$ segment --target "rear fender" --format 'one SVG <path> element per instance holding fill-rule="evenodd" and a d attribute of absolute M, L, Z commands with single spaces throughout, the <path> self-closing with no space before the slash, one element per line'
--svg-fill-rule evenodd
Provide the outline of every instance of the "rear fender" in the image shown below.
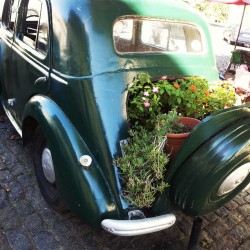
<path fill-rule="evenodd" d="M 103 217 L 114 218 L 118 218 L 117 207 L 115 203 L 106 180 L 102 173 L 100 167 L 94 158 L 84 141 L 71 123 L 59 107 L 49 98 L 42 96 L 35 96 L 30 99 L 25 108 L 23 118 L 23 122 L 27 118 L 31 117 L 36 120 L 39 125 L 42 129 L 47 141 L 52 154 L 55 171 L 57 188 L 63 201 L 67 204 L 71 211 L 90 225 L 96 227 L 100 227 L 100 223 Z M 89 155 L 92 159 L 92 164 L 88 169 L 84 169 L 81 165 L 79 159 L 84 155 Z"/>

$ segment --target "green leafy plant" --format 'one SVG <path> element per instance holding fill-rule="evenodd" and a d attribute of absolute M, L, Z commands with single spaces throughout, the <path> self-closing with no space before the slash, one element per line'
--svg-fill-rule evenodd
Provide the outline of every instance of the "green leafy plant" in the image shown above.
<path fill-rule="evenodd" d="M 124 153 L 124 157 L 118 157 L 115 161 L 115 163 L 120 169 L 121 176 L 123 180 L 123 195 L 131 204 L 141 208 L 142 207 L 150 207 L 155 200 L 157 193 L 161 193 L 169 185 L 164 180 L 165 168 L 169 160 L 168 156 L 163 151 L 166 139 L 165 132 L 161 129 L 156 129 L 150 132 L 147 131 L 143 128 L 129 130 L 129 137 L 126 144 L 121 147 Z"/>
<path fill-rule="evenodd" d="M 172 110 L 166 114 L 162 114 L 158 115 L 156 123 L 156 129 L 158 130 L 160 129 L 164 131 L 166 133 L 164 134 L 170 133 L 175 134 L 180 133 L 187 132 L 185 126 L 181 123 L 179 121 L 180 116 L 178 114 L 176 110 Z"/>
<path fill-rule="evenodd" d="M 162 107 L 161 95 L 162 91 L 160 93 L 160 82 L 155 83 L 151 81 L 150 76 L 146 73 L 141 73 L 134 79 L 133 84 L 129 88 L 128 109 L 128 113 L 130 121 L 133 126 L 138 124 L 142 125 L 147 128 L 152 129 L 155 123 L 157 115 L 161 113 Z"/>
<path fill-rule="evenodd" d="M 165 79 L 164 77 L 156 81 L 152 81 L 150 76 L 146 73 L 140 73 L 135 79 L 129 88 L 128 105 L 128 115 L 131 126 L 137 125 L 139 124 L 150 130 L 154 128 L 157 117 L 160 114 L 168 113 L 169 110 L 175 109 L 183 116 L 193 117 L 201 120 L 207 116 L 221 109 L 233 106 L 235 102 L 235 94 L 233 86 L 229 83 L 225 83 L 222 81 L 210 84 L 207 80 L 201 77 L 181 77 L 177 79 Z"/>

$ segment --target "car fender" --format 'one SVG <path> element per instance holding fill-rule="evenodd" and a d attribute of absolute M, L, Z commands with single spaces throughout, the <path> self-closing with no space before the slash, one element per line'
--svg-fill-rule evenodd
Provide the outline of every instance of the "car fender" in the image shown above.
<path fill-rule="evenodd" d="M 40 95 L 32 97 L 26 105 L 23 116 L 23 122 L 31 117 L 36 120 L 36 121 L 42 129 L 45 136 L 48 142 L 49 147 L 51 151 L 55 170 L 56 182 L 60 195 L 62 199 L 70 209 L 74 213 L 90 225 L 98 228 L 103 217 L 107 218 L 118 218 L 117 207 L 115 203 L 106 180 L 99 166 L 82 138 L 69 120 L 57 104 L 47 97 Z M 92 159 L 92 163 L 88 168 L 84 168 L 80 163 L 80 158 L 84 155 L 89 155 Z"/>

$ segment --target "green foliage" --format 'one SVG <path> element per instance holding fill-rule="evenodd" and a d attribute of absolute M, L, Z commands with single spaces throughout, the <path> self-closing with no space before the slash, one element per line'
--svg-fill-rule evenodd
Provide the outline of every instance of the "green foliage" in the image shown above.
<path fill-rule="evenodd" d="M 223 108 L 233 106 L 235 102 L 234 88 L 228 83 L 218 82 L 210 85 L 206 79 L 199 77 L 188 77 L 172 80 L 163 78 L 156 81 L 151 81 L 151 77 L 146 73 L 141 73 L 135 79 L 129 88 L 128 103 L 128 115 L 131 127 L 128 139 L 126 144 L 121 147 L 125 156 L 116 158 L 115 163 L 119 168 L 123 181 L 123 196 L 132 204 L 138 207 L 150 207 L 155 200 L 157 193 L 161 193 L 168 185 L 164 180 L 164 176 L 169 158 L 163 150 L 166 140 L 166 133 L 174 133 L 183 132 L 184 126 L 179 124 L 179 113 L 183 116 L 189 116 L 201 119 L 214 112 Z"/>
<path fill-rule="evenodd" d="M 158 115 L 167 113 L 169 111 L 174 109 L 183 116 L 193 117 L 201 120 L 207 116 L 223 108 L 233 106 L 235 102 L 235 95 L 233 87 L 228 83 L 225 84 L 223 81 L 211 84 L 205 79 L 201 77 L 186 77 L 173 80 L 165 79 L 161 79 L 157 81 L 151 81 L 150 77 L 146 72 L 138 75 L 134 81 L 132 86 L 129 87 L 128 108 L 128 113 L 130 124 L 133 126 L 138 124 L 150 130 L 154 128 Z"/>
<path fill-rule="evenodd" d="M 186 132 L 185 129 L 184 125 L 178 121 L 180 117 L 175 109 L 171 111 L 167 113 L 169 114 L 162 114 L 158 115 L 157 119 L 156 126 L 155 126 L 157 130 L 163 130 L 166 135 L 168 133 L 175 134 Z"/>
<path fill-rule="evenodd" d="M 217 20 L 222 22 L 227 20 L 228 16 L 229 9 L 229 5 L 227 4 L 212 2 L 207 1 L 209 0 L 203 1 L 205 0 L 184 0 L 193 6 L 195 8 L 201 12 L 205 14 L 204 15 L 211 19 Z"/>
<path fill-rule="evenodd" d="M 236 102 L 235 91 L 234 86 L 230 83 L 226 81 L 219 81 L 210 84 L 210 93 L 208 97 L 208 104 L 210 105 L 205 105 L 205 108 L 209 114 L 220 110 L 225 108 L 232 107 L 235 103 Z"/>
<path fill-rule="evenodd" d="M 166 139 L 164 131 L 155 129 L 153 132 L 149 132 L 142 128 L 135 130 L 130 130 L 130 135 L 128 139 L 127 144 L 123 145 L 122 149 L 125 155 L 116 159 L 115 163 L 120 169 L 122 177 L 124 181 L 123 192 L 123 196 L 132 204 L 138 207 L 150 207 L 154 201 L 157 193 L 160 193 L 169 185 L 164 182 L 164 176 L 165 168 L 169 160 L 167 155 L 163 151 Z"/>

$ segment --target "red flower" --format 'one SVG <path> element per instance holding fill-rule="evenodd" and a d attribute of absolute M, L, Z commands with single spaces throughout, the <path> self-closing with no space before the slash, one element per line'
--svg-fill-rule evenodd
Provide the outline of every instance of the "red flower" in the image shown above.
<path fill-rule="evenodd" d="M 193 84 L 190 86 L 190 90 L 193 92 L 197 91 L 196 90 L 196 88 Z"/>
<path fill-rule="evenodd" d="M 178 89 L 179 87 L 180 89 L 180 85 L 179 84 L 175 82 L 174 85 L 174 87 Z"/>

